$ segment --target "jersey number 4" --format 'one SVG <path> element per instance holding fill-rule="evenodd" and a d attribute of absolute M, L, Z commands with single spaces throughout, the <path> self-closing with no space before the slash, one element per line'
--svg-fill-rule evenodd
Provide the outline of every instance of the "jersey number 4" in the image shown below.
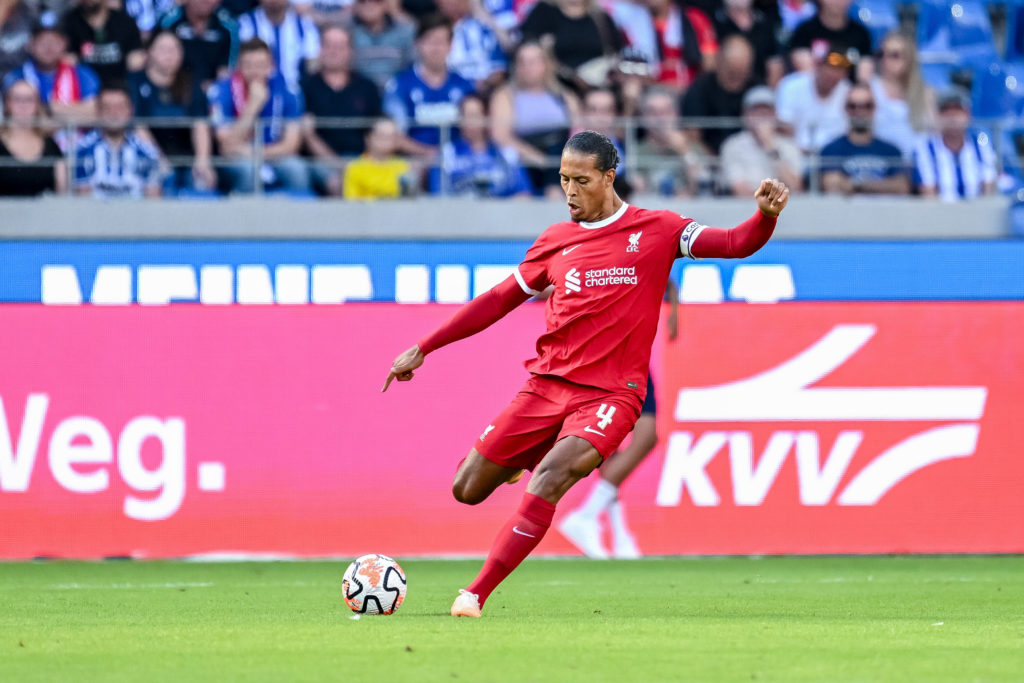
<path fill-rule="evenodd" d="M 601 403 L 597 412 L 597 416 L 600 420 L 597 424 L 597 429 L 604 429 L 612 422 L 613 416 L 616 410 L 616 406 L 610 406 L 607 404 Z"/>

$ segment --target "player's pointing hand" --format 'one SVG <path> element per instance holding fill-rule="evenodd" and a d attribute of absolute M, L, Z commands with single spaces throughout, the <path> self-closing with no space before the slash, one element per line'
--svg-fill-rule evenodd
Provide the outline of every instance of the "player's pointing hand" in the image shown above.
<path fill-rule="evenodd" d="M 764 179 L 758 189 L 755 193 L 754 197 L 761 212 L 768 216 L 778 216 L 785 207 L 788 201 L 789 195 L 789 190 L 782 181 L 775 179 Z"/>
<path fill-rule="evenodd" d="M 414 346 L 403 353 L 396 358 L 394 362 L 383 387 L 382 392 L 386 391 L 394 379 L 400 382 L 410 381 L 414 375 L 413 371 L 423 365 L 425 357 L 418 346 Z"/>

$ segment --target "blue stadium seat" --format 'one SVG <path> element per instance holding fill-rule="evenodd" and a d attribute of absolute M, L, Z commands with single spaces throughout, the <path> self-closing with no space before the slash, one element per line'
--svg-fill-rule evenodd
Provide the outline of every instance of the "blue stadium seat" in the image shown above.
<path fill-rule="evenodd" d="M 883 37 L 890 32 L 899 29 L 900 22 L 896 3 L 892 0 L 855 0 L 850 9 L 850 16 L 864 24 L 871 34 L 873 47 L 877 50 Z"/>
<path fill-rule="evenodd" d="M 973 86 L 973 112 L 975 116 L 993 118 L 1018 115 L 1024 106 L 1024 62 L 1007 62 L 999 64 L 991 64 L 988 69 L 976 73 Z"/>
<path fill-rule="evenodd" d="M 1018 1 L 1008 4 L 1007 11 L 1006 48 L 1005 54 L 1007 60 L 1019 60 L 1024 59 L 1024 3 Z"/>
<path fill-rule="evenodd" d="M 922 63 L 920 66 L 922 77 L 926 84 L 939 93 L 952 85 L 952 77 L 955 66 L 949 63 L 938 63 Z"/>
<path fill-rule="evenodd" d="M 923 0 L 917 20 L 917 38 L 919 53 L 922 62 L 943 62 L 984 68 L 997 59 L 993 31 L 987 8 L 983 0 L 953 0 L 949 3 L 936 0 Z"/>

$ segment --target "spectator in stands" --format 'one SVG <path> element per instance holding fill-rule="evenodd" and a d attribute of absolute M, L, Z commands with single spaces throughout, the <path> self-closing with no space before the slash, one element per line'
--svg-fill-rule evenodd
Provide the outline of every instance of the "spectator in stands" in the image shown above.
<path fill-rule="evenodd" d="M 434 154 L 441 143 L 441 125 L 455 125 L 458 115 L 458 105 L 463 96 L 474 91 L 473 84 L 449 70 L 447 60 L 451 47 L 451 26 L 439 15 L 430 15 L 420 23 L 416 44 L 418 57 L 414 65 L 398 73 L 385 89 L 384 111 L 407 137 L 401 144 L 405 151 L 425 156 Z"/>
<path fill-rule="evenodd" d="M 845 105 L 849 123 L 849 131 L 845 135 L 831 142 L 821 150 L 822 164 L 822 188 L 826 193 L 855 194 L 909 194 L 910 182 L 901 152 L 896 146 L 875 136 L 874 121 L 876 105 L 871 87 L 863 84 L 856 84 L 850 88 Z"/>
<path fill-rule="evenodd" d="M 349 19 L 352 0 L 292 0 L 293 5 L 299 13 L 309 17 L 321 31 L 329 25 L 340 25 Z"/>
<path fill-rule="evenodd" d="M 615 65 L 615 58 L 624 46 L 622 37 L 611 18 L 597 5 L 596 0 L 539 0 L 520 27 L 524 41 L 538 41 L 546 47 L 550 47 L 558 68 L 557 75 L 564 82 L 580 91 L 605 83 L 609 74 Z"/>
<path fill-rule="evenodd" d="M 98 115 L 103 125 L 89 133 L 77 144 L 77 166 L 75 172 L 75 194 L 105 199 L 124 198 L 152 198 L 162 196 L 159 151 L 131 127 L 133 112 L 130 95 L 123 86 L 107 85 L 98 94 Z"/>
<path fill-rule="evenodd" d="M 31 8 L 22 0 L 0 0 L 0 79 L 27 60 L 29 56 L 29 45 L 31 40 L 34 14 Z"/>
<path fill-rule="evenodd" d="M 432 195 L 446 193 L 453 196 L 506 197 L 531 194 L 531 190 L 527 176 L 513 149 L 498 147 L 490 137 L 487 119 L 486 101 L 478 94 L 469 94 L 460 102 L 459 134 L 442 148 L 442 166 L 431 171 L 429 184 Z M 446 187 L 441 178 L 446 175 Z"/>
<path fill-rule="evenodd" d="M 858 69 L 861 74 L 870 75 L 872 44 L 870 34 L 865 26 L 850 16 L 850 7 L 853 0 L 818 0 L 818 11 L 815 16 L 801 24 L 794 30 L 788 45 L 791 63 L 797 71 L 811 71 L 836 44 L 844 45 L 849 52 L 848 57 L 851 62 L 858 65 Z"/>
<path fill-rule="evenodd" d="M 677 104 L 678 98 L 673 89 L 662 86 L 653 86 L 645 92 L 640 107 L 642 138 L 636 149 L 637 167 L 631 175 L 631 181 L 638 192 L 656 193 L 665 196 L 690 196 L 697 192 L 697 180 L 701 172 L 700 157 L 687 137 L 679 128 Z"/>
<path fill-rule="evenodd" d="M 154 29 L 158 26 L 160 19 L 175 9 L 176 5 L 175 0 L 124 0 L 123 9 L 135 22 L 141 34 L 144 43 L 148 43 Z M 108 2 L 112 7 L 121 8 L 121 2 Z"/>
<path fill-rule="evenodd" d="M 879 135 L 897 145 L 908 158 L 921 134 L 935 129 L 935 93 L 923 80 L 917 60 L 917 53 L 911 40 L 899 33 L 891 33 L 882 40 L 877 62 L 877 73 L 870 82 L 876 103 L 875 130 Z"/>
<path fill-rule="evenodd" d="M 65 32 L 67 36 L 69 51 L 77 55 L 81 62 L 93 68 L 104 85 L 110 83 L 123 83 L 128 71 L 139 70 L 144 66 L 145 58 L 140 32 L 134 20 L 123 10 L 110 8 L 106 0 L 79 0 L 63 19 Z"/>
<path fill-rule="evenodd" d="M 734 34 L 723 40 L 714 71 L 702 74 L 687 90 L 682 101 L 682 112 L 685 117 L 725 117 L 737 119 L 741 116 L 743 95 L 755 84 L 753 73 L 753 50 L 749 42 L 742 35 Z M 692 135 L 698 141 L 702 142 L 710 152 L 717 155 L 725 138 L 739 131 L 739 127 L 731 123 L 725 123 L 721 126 L 709 127 L 695 130 Z"/>
<path fill-rule="evenodd" d="M 185 68 L 190 71 L 193 79 L 205 89 L 219 78 L 223 78 L 235 66 L 239 42 L 239 24 L 228 11 L 219 5 L 219 0 L 183 0 L 183 4 L 177 6 L 160 20 L 159 24 L 162 29 L 174 32 L 183 44 Z"/>
<path fill-rule="evenodd" d="M 480 6 L 478 0 L 438 0 L 438 5 L 442 14 L 452 25 L 453 37 L 452 48 L 448 56 L 448 67 L 455 73 L 474 84 L 478 91 L 485 92 L 503 80 L 507 66 L 507 59 L 502 49 L 494 20 Z M 477 12 L 471 9 L 475 3 Z"/>
<path fill-rule="evenodd" d="M 721 172 L 719 186 L 724 193 L 745 197 L 752 196 L 764 177 L 781 179 L 794 193 L 802 190 L 803 163 L 801 150 L 790 136 L 781 133 L 775 111 L 775 94 L 766 86 L 756 86 L 746 93 L 743 100 L 743 118 L 744 130 L 727 138 L 721 148 Z"/>
<path fill-rule="evenodd" d="M 787 45 L 793 32 L 801 24 L 814 17 L 817 12 L 817 5 L 815 0 L 777 0 L 777 10 L 779 18 L 779 40 Z"/>
<path fill-rule="evenodd" d="M 605 7 L 616 26 L 623 36 L 626 44 L 630 50 L 634 60 L 643 60 L 651 73 L 657 73 L 660 58 L 657 35 L 651 10 L 647 6 L 647 0 L 612 0 L 611 5 L 606 4 Z"/>
<path fill-rule="evenodd" d="M 753 71 L 755 80 L 759 82 L 766 82 L 773 87 L 784 74 L 785 70 L 780 47 L 775 35 L 775 29 L 770 19 L 762 12 L 754 8 L 752 0 L 725 0 L 723 7 L 714 14 L 714 26 L 717 37 L 721 41 L 731 35 L 738 34 L 746 38 L 751 45 L 754 53 Z"/>
<path fill-rule="evenodd" d="M 37 23 L 29 49 L 31 57 L 18 68 L 8 73 L 4 80 L 4 89 L 17 80 L 25 80 L 38 90 L 43 103 L 55 117 L 69 120 L 92 120 L 96 113 L 96 99 L 100 85 L 99 77 L 90 67 L 75 63 L 74 58 L 67 53 L 67 40 L 61 28 L 52 24 Z"/>
<path fill-rule="evenodd" d="M 848 76 L 851 64 L 844 47 L 836 45 L 819 59 L 814 70 L 810 72 L 803 71 L 792 73 L 781 80 L 777 89 L 777 110 L 779 119 L 792 128 L 798 144 L 805 151 L 817 150 L 843 133 L 846 127 L 845 108 L 846 97 L 850 87 Z"/>
<path fill-rule="evenodd" d="M 222 0 L 222 7 L 227 10 L 233 17 L 237 18 L 253 11 L 258 7 L 258 0 Z"/>
<path fill-rule="evenodd" d="M 914 152 L 917 185 L 921 196 L 937 197 L 945 201 L 973 198 L 994 193 L 997 174 L 993 149 L 987 135 L 968 131 L 970 120 L 970 97 L 964 90 L 953 87 L 938 98 L 938 131 L 920 140 Z"/>
<path fill-rule="evenodd" d="M 211 190 L 216 187 L 216 175 L 211 163 L 212 141 L 210 127 L 206 120 L 209 108 L 206 96 L 191 74 L 183 68 L 184 52 L 181 41 L 171 31 L 159 31 L 150 38 L 145 70 L 129 74 L 128 89 L 132 99 L 135 116 L 142 118 L 157 117 L 194 118 L 192 125 L 139 125 L 136 132 L 154 143 L 164 157 L 188 157 L 192 160 L 185 164 L 175 162 L 172 175 L 167 184 L 167 189 L 172 192 L 183 189 Z"/>
<path fill-rule="evenodd" d="M 315 189 L 320 193 L 338 195 L 342 194 L 342 177 L 340 172 L 346 157 L 354 157 L 363 154 L 368 127 L 317 126 L 317 118 L 353 117 L 358 118 L 379 118 L 382 111 L 381 97 L 374 83 L 365 77 L 352 71 L 352 40 L 348 29 L 341 26 L 328 26 L 323 29 L 321 37 L 322 47 L 318 72 L 304 79 L 302 86 L 305 101 L 306 115 L 303 124 L 303 135 L 307 148 L 317 160 L 311 169 Z"/>
<path fill-rule="evenodd" d="M 622 140 L 622 133 L 616 120 L 620 113 L 617 97 L 611 89 L 605 88 L 597 88 L 587 92 L 583 98 L 579 129 L 583 130 L 587 129 L 596 131 L 609 137 L 618 152 L 620 161 L 619 165 L 616 169 L 618 175 L 624 175 L 625 150 Z"/>
<path fill-rule="evenodd" d="M 689 6 L 683 7 L 675 0 L 646 0 L 653 18 L 658 43 L 660 64 L 657 73 L 657 84 L 683 92 L 701 72 L 713 70 L 719 46 L 711 20 L 702 10 Z"/>
<path fill-rule="evenodd" d="M 574 95 L 564 88 L 556 78 L 554 65 L 547 51 L 537 43 L 528 41 L 521 44 L 515 53 L 510 82 L 495 92 L 490 101 L 492 137 L 498 145 L 516 150 L 521 161 L 527 168 L 531 184 L 536 192 L 550 196 L 559 196 L 561 189 L 557 160 L 579 113 L 579 105 Z"/>
<path fill-rule="evenodd" d="M 257 37 L 269 46 L 275 64 L 290 88 L 297 91 L 302 76 L 313 71 L 320 52 L 319 31 L 308 17 L 300 16 L 289 4 L 289 0 L 260 0 L 260 7 L 239 17 L 239 39 L 244 42 Z"/>
<path fill-rule="evenodd" d="M 39 93 L 34 86 L 22 79 L 10 84 L 4 93 L 2 125 L 0 129 L 0 196 L 34 196 L 46 192 L 65 192 L 67 183 L 66 167 L 59 148 L 53 140 L 40 128 L 39 119 L 44 113 Z"/>
<path fill-rule="evenodd" d="M 393 121 L 383 118 L 376 122 L 366 136 L 366 152 L 346 167 L 343 193 L 344 199 L 367 199 L 398 198 L 415 187 L 410 175 L 411 168 L 408 162 L 397 155 L 400 138 L 399 130 Z"/>
<path fill-rule="evenodd" d="M 406 68 L 413 62 L 415 55 L 414 49 L 416 28 L 414 24 L 398 17 L 388 10 L 385 0 L 354 0 L 351 28 L 353 41 L 354 65 L 357 71 L 371 80 L 381 89 L 399 72 Z"/>
<path fill-rule="evenodd" d="M 301 98 L 290 89 L 282 76 L 276 72 L 270 47 L 259 38 L 243 42 L 239 51 L 238 69 L 228 77 L 217 82 L 208 95 L 216 138 L 222 155 L 235 161 L 221 170 L 220 178 L 225 191 L 251 192 L 255 186 L 253 133 L 255 125 L 261 129 L 263 164 L 257 169 L 264 184 L 270 188 L 305 193 L 310 187 L 308 170 L 305 164 L 297 155 L 301 145 Z"/>

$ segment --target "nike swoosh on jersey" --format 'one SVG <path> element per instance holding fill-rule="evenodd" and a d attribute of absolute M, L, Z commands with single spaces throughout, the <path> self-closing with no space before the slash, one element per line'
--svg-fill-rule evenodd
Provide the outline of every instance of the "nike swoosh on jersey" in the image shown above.
<path fill-rule="evenodd" d="M 593 429 L 589 426 L 586 426 L 584 430 L 585 432 L 589 432 L 601 435 L 602 436 L 606 436 L 605 434 L 595 429 Z"/>
<path fill-rule="evenodd" d="M 563 255 L 567 255 L 567 254 L 581 246 L 583 245 L 579 244 L 578 244 L 573 246 L 572 247 L 563 249 L 562 254 Z"/>
<path fill-rule="evenodd" d="M 526 536 L 532 538 L 536 538 L 536 536 L 519 530 L 517 526 L 513 526 L 513 532 L 520 535 Z"/>

